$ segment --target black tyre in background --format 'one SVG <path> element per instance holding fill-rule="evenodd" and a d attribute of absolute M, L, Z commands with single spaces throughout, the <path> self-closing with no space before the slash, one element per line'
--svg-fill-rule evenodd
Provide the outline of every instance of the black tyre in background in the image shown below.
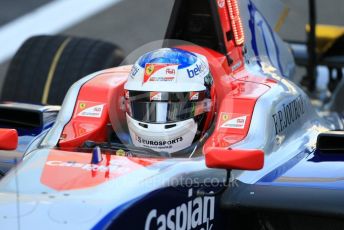
<path fill-rule="evenodd" d="M 19 49 L 11 62 L 7 72 L 1 93 L 1 101 L 10 101 L 40 104 L 61 105 L 67 91 L 72 84 L 81 78 L 89 74 L 100 70 L 117 66 L 124 60 L 124 54 L 120 48 L 110 43 L 102 41 L 85 38 L 81 38 L 59 35 L 55 36 L 37 36 L 27 39 Z"/>

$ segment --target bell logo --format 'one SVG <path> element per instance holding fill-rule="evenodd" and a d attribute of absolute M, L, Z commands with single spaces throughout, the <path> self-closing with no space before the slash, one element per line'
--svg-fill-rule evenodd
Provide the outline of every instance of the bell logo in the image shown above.
<path fill-rule="evenodd" d="M 188 77 L 191 78 L 192 78 L 199 75 L 200 74 L 206 69 L 206 67 L 204 63 L 199 64 L 201 65 L 196 64 L 196 67 L 193 69 L 187 69 Z"/>

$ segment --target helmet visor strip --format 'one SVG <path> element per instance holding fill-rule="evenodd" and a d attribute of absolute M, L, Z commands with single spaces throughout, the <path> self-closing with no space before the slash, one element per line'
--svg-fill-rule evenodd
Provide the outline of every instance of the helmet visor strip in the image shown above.
<path fill-rule="evenodd" d="M 183 92 L 157 92 L 137 91 L 126 91 L 125 95 L 127 100 L 133 101 L 150 102 L 154 101 L 169 102 L 178 102 L 197 101 L 201 101 L 205 99 L 206 97 L 206 93 L 205 91 Z"/>
<path fill-rule="evenodd" d="M 146 91 L 144 94 L 137 94 L 133 97 L 126 98 L 126 112 L 134 119 L 138 121 L 150 123 L 168 123 L 181 121 L 189 119 L 199 115 L 205 112 L 210 111 L 211 104 L 211 100 L 204 97 L 204 94 L 202 94 L 203 100 L 196 99 L 196 96 L 191 101 L 189 95 L 182 97 L 174 97 L 178 95 L 166 95 L 170 93 L 163 93 L 170 98 L 174 98 L 174 100 L 167 100 L 167 97 L 163 98 L 162 94 L 156 97 L 153 101 L 148 91 L 149 98 Z M 185 93 L 188 94 L 193 94 L 191 93 Z"/>

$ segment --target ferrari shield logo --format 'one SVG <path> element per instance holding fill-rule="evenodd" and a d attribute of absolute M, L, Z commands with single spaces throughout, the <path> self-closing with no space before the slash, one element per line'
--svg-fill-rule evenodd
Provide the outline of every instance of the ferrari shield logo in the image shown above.
<path fill-rule="evenodd" d="M 154 65 L 148 65 L 146 68 L 146 73 L 147 75 L 151 75 L 154 71 Z"/>
<path fill-rule="evenodd" d="M 227 113 L 223 113 L 222 115 L 222 119 L 223 121 L 227 121 L 229 119 L 229 115 Z"/>

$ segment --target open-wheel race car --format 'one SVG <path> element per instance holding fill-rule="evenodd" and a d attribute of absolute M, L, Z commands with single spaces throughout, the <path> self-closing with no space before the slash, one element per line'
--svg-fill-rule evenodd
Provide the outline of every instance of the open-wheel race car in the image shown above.
<path fill-rule="evenodd" d="M 285 43 L 273 29 L 260 8 L 259 1 L 247 0 L 176 0 L 167 30 L 163 49 L 186 56 L 188 60 L 180 59 L 173 65 L 164 63 L 152 64 L 154 55 L 144 55 L 135 64 L 109 68 L 122 62 L 123 56 L 116 46 L 103 42 L 65 36 L 42 36 L 29 39 L 19 50 L 11 64 L 2 93 L 4 103 L 0 105 L 0 173 L 0 229 L 7 229 L 179 229 L 260 229 L 344 229 L 343 161 L 344 139 L 342 112 L 338 110 L 343 87 L 339 84 L 329 103 L 322 107 L 314 106 L 310 99 L 312 80 L 308 81 L 309 91 L 296 84 L 294 57 L 300 65 L 306 65 L 310 59 L 303 45 Z M 133 92 L 128 91 L 128 83 L 137 77 L 140 67 L 145 74 L 138 84 L 138 88 L 152 80 L 155 73 L 163 69 L 169 77 L 156 77 L 157 81 L 165 81 L 176 97 L 185 92 L 174 84 L 179 81 L 195 79 L 208 68 L 212 78 L 212 90 L 208 91 L 212 105 L 202 127 L 206 127 L 186 150 L 174 152 L 162 147 L 184 141 L 182 136 L 169 141 L 158 141 L 154 138 L 142 139 L 128 123 L 128 116 L 137 116 L 141 104 L 129 104 Z M 338 70 L 341 66 L 339 51 L 334 55 L 322 53 L 322 64 Z M 163 99 L 165 84 L 150 94 L 150 101 L 163 101 L 172 108 L 172 98 Z M 192 113 L 196 115 L 201 94 L 190 85 L 188 99 L 193 106 Z M 138 123 L 137 129 L 152 129 L 156 126 L 143 121 Z M 172 122 L 165 125 L 164 129 L 173 129 L 177 126 Z M 314 35 L 314 26 L 311 22 L 310 36 Z M 64 97 L 62 106 L 50 106 L 61 103 Z M 178 117 L 186 117 L 185 111 Z M 186 133 L 192 129 L 185 126 Z"/>

